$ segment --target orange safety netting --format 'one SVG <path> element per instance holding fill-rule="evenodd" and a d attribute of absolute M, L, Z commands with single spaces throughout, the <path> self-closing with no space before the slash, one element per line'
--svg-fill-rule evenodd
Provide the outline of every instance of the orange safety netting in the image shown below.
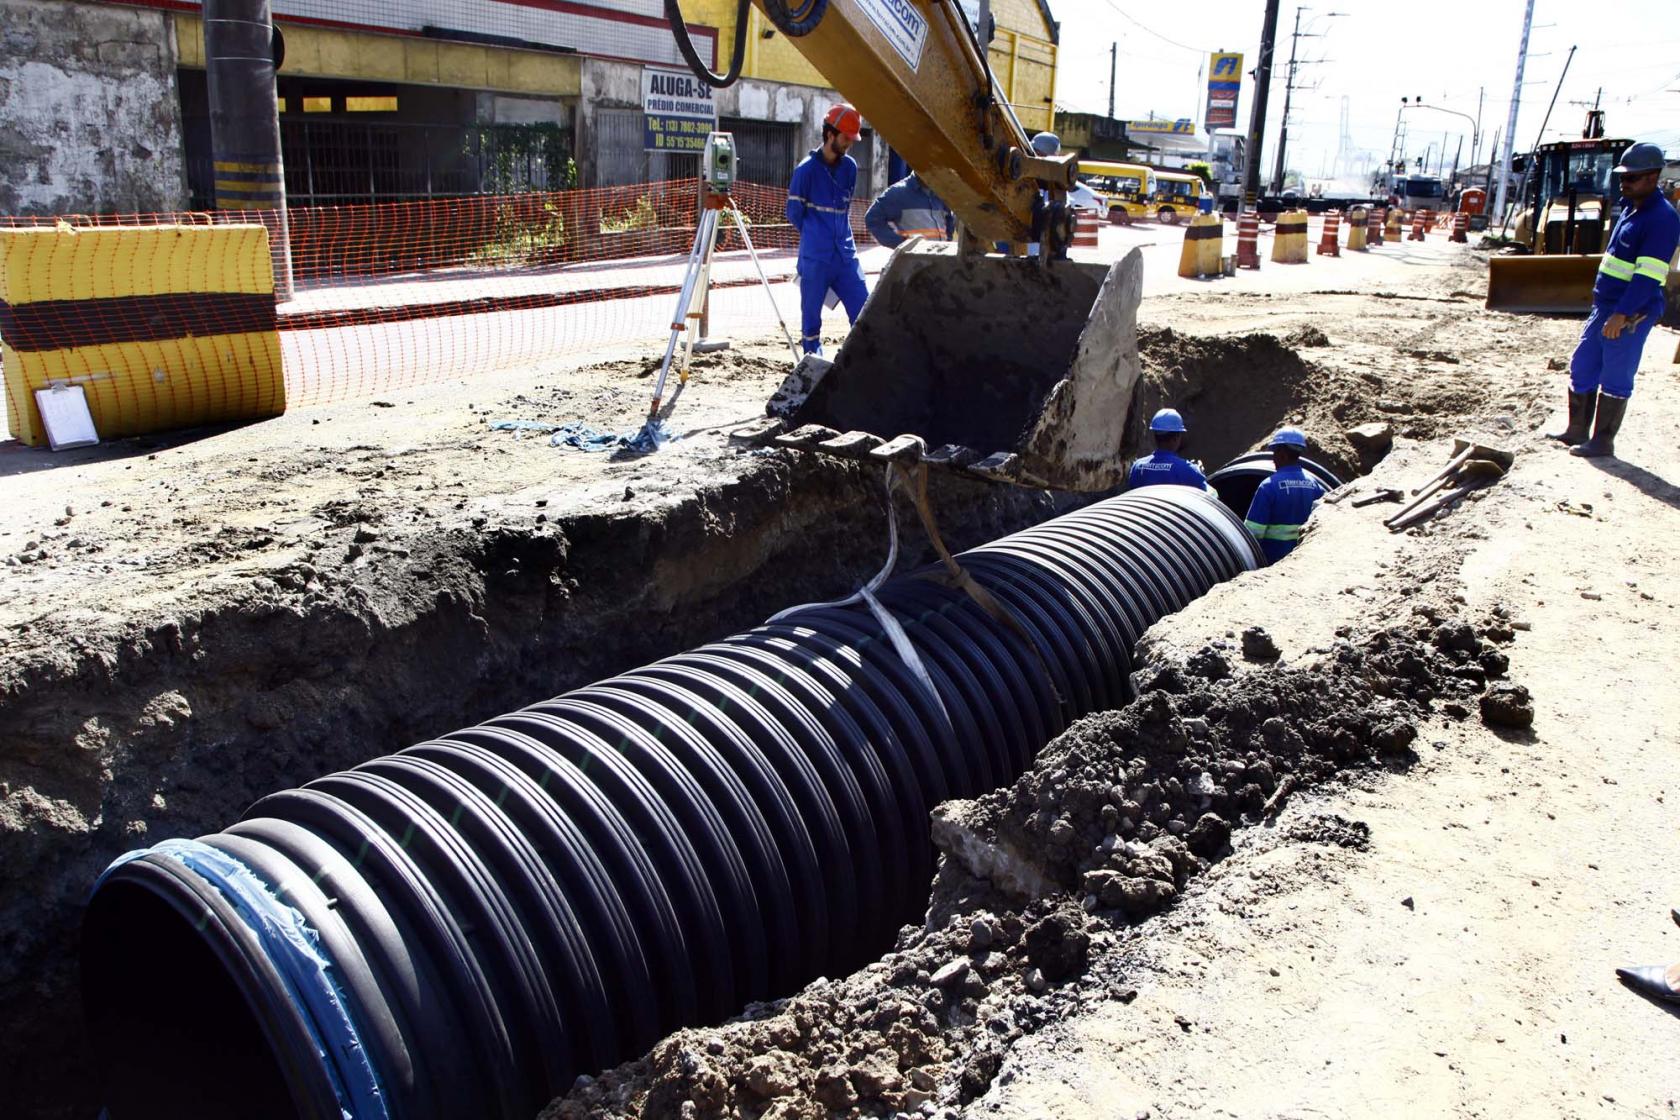
<path fill-rule="evenodd" d="M 214 298 L 184 298 L 156 273 L 158 262 L 134 253 L 93 267 L 145 273 L 93 284 L 99 293 L 150 293 L 142 297 L 87 299 L 86 276 L 72 298 L 42 300 L 47 288 L 36 283 L 33 303 L 7 302 L 0 290 L 0 339 L 10 352 L 61 350 L 69 379 L 136 375 L 97 369 L 101 346 L 114 340 L 162 342 L 279 329 L 286 406 L 297 407 L 383 392 L 428 381 L 662 350 L 694 237 L 698 212 L 697 183 L 690 179 L 605 188 L 391 203 L 289 209 L 286 215 L 291 297 L 255 296 L 252 278 L 206 284 Z M 732 193 L 775 295 L 772 307 L 732 220 L 724 221 L 712 270 L 711 333 L 739 338 L 778 334 L 776 308 L 798 335 L 799 300 L 794 278 L 797 234 L 784 220 L 785 188 L 739 182 Z M 274 236 L 281 227 L 274 213 L 242 212 L 0 217 L 0 230 L 53 226 L 75 230 L 264 223 Z M 853 204 L 853 228 L 868 272 L 878 271 L 886 256 L 866 235 L 863 200 Z M 15 417 L 28 403 L 8 376 L 7 406 Z M 275 251 L 275 275 L 284 276 L 282 255 Z"/>

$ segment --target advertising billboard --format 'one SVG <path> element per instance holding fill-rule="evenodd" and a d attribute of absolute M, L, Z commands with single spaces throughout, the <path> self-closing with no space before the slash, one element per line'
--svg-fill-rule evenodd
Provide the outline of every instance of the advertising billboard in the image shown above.
<path fill-rule="evenodd" d="M 1207 130 L 1236 127 L 1238 102 L 1242 72 L 1242 53 L 1213 52 L 1210 58 L 1205 126 Z"/>

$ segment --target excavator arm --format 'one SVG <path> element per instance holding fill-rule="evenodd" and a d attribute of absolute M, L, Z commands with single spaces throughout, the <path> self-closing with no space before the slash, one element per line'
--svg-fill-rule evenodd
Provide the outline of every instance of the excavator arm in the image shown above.
<path fill-rule="evenodd" d="M 946 203 L 979 243 L 1034 241 L 1034 202 L 1041 188 L 1049 189 L 1055 202 L 1072 186 L 1076 167 L 1073 156 L 1039 157 L 1032 151 L 1028 137 L 995 84 L 975 34 L 956 0 L 755 0 L 772 23 L 843 96 L 847 98 Z M 677 0 L 666 0 L 666 11 L 686 56 L 701 78 L 719 86 L 732 81 L 739 67 L 739 55 L 726 78 L 710 74 L 693 54 Z M 1055 207 L 1059 228 L 1049 229 L 1046 239 L 1055 248 L 1068 241 L 1072 226 L 1061 207 Z M 737 13 L 737 45 L 745 28 L 746 0 Z"/>
<path fill-rule="evenodd" d="M 807 354 L 769 403 L 770 417 L 733 433 L 732 438 L 875 462 L 916 463 L 986 480 L 1042 488 L 1101 491 L 1120 484 L 1143 427 L 1130 421 L 1141 370 L 1135 336 L 1142 266 L 1137 249 L 1115 263 L 1065 259 L 1074 224 L 1065 200 L 1077 167 L 1073 156 L 1040 157 L 993 79 L 978 40 L 956 0 L 750 0 L 903 157 L 954 212 L 964 228 L 957 245 L 913 241 L 895 249 L 832 362 Z M 727 70 L 714 75 L 697 56 L 676 0 L 664 0 L 676 41 L 697 77 L 718 87 L 740 76 L 749 0 L 740 0 Z M 1016 248 L 1033 240 L 1041 245 L 1037 261 L 990 253 L 998 242 Z"/>

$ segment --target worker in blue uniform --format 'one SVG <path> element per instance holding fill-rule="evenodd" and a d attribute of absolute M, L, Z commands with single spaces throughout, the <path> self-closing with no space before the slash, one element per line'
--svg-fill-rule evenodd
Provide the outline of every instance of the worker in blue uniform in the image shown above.
<path fill-rule="evenodd" d="M 1274 472 L 1258 487 L 1245 519 L 1245 525 L 1258 541 L 1269 563 L 1274 563 L 1290 553 L 1297 545 L 1314 505 L 1326 492 L 1325 487 L 1301 468 L 1300 460 L 1306 448 L 1305 434 L 1297 428 L 1285 427 L 1277 431 L 1267 445 L 1273 456 Z"/>
<path fill-rule="evenodd" d="M 1052 204 L 1050 193 L 1047 189 L 1040 188 L 1033 202 L 1031 211 L 1032 231 L 1035 239 L 1028 244 L 1028 256 L 1038 256 L 1040 252 L 1040 239 L 1047 223 L 1052 219 L 1059 208 Z M 1058 134 L 1045 131 L 1037 133 L 1031 138 L 1030 145 L 1035 155 L 1047 158 L 1059 155 L 1061 148 Z M 1067 249 L 1064 245 L 1054 259 L 1067 259 Z"/>
<path fill-rule="evenodd" d="M 1196 466 L 1178 454 L 1186 437 L 1186 427 L 1180 412 L 1171 408 L 1163 408 L 1153 415 L 1150 425 L 1156 448 L 1155 452 L 1134 462 L 1128 475 L 1128 488 L 1166 484 L 1189 486 L 1205 490 L 1207 486 L 1205 476 Z"/>
<path fill-rule="evenodd" d="M 1623 204 L 1594 282 L 1592 311 L 1572 357 L 1567 429 L 1551 437 L 1571 446 L 1572 454 L 1590 458 L 1614 456 L 1614 438 L 1623 420 L 1646 338 L 1665 312 L 1663 285 L 1680 239 L 1680 217 L 1658 188 L 1665 161 L 1663 151 L 1653 143 L 1635 143 L 1625 150 L 1617 167 Z"/>
<path fill-rule="evenodd" d="M 865 218 L 866 224 L 875 241 L 889 248 L 895 248 L 914 235 L 932 241 L 947 241 L 951 239 L 954 227 L 954 219 L 949 207 L 913 173 L 887 188 L 868 208 Z"/>
<path fill-rule="evenodd" d="M 822 128 L 822 144 L 795 167 L 789 187 L 785 216 L 800 234 L 797 263 L 802 309 L 802 343 L 805 353 L 821 355 L 821 316 L 830 291 L 844 305 L 849 318 L 854 323 L 868 295 L 851 228 L 850 207 L 857 186 L 858 164 L 846 153 L 861 135 L 861 115 L 850 105 L 841 103 L 830 108 Z"/>

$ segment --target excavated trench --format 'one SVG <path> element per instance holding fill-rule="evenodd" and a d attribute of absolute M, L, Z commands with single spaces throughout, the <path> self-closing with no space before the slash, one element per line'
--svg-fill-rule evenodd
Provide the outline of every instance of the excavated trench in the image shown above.
<path fill-rule="evenodd" d="M 243 601 L 207 605 L 129 635 L 113 648 L 88 648 L 34 672 L 12 674 L 0 707 L 13 731 L 5 745 L 9 812 L 0 823 L 0 1050 L 14 1106 L 24 1115 L 86 1115 L 95 1103 L 80 1016 L 74 949 L 86 890 L 113 856 L 164 837 L 200 835 L 228 824 L 257 798 L 357 764 L 433 735 L 717 638 L 791 604 L 845 594 L 879 564 L 885 543 L 878 477 L 872 472 L 800 456 L 755 456 L 735 481 L 665 507 L 557 518 L 538 527 L 457 526 L 359 573 L 305 565 L 268 573 Z M 1325 375 L 1268 335 L 1209 341 L 1143 331 L 1146 378 L 1130 424 L 1134 434 L 1157 405 L 1172 402 L 1192 419 L 1191 454 L 1215 464 L 1248 450 L 1281 421 L 1324 416 Z M 968 547 L 1043 520 L 1077 500 L 945 479 L 934 488 L 942 529 L 952 548 Z M 1357 473 L 1359 458 L 1327 421 L 1314 438 L 1313 456 L 1337 472 Z"/>

